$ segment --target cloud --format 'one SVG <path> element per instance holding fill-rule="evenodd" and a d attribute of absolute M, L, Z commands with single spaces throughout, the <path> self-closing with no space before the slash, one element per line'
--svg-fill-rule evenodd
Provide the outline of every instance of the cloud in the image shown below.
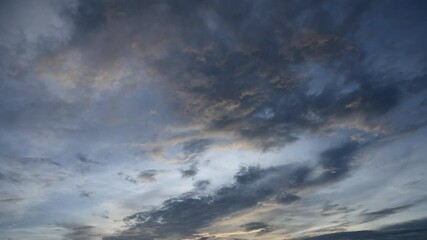
<path fill-rule="evenodd" d="M 0 199 L 0 202 L 5 203 L 15 203 L 20 202 L 25 200 L 25 198 L 3 198 L 5 199 Z"/>
<path fill-rule="evenodd" d="M 312 237 L 299 238 L 297 239 L 312 240 L 339 240 L 343 239 L 354 240 L 365 239 L 388 240 L 413 239 L 417 239 L 421 240 L 427 237 L 427 224 L 426 219 L 420 219 L 393 225 L 383 228 L 376 230 L 364 231 L 340 232 Z"/>
<path fill-rule="evenodd" d="M 207 139 L 197 139 L 195 140 L 187 141 L 183 143 L 183 152 L 185 161 L 192 161 L 196 160 L 199 155 L 206 151 L 208 147 L 211 143 L 211 140 Z"/>
<path fill-rule="evenodd" d="M 276 200 L 278 203 L 285 204 L 289 204 L 300 200 L 302 198 L 298 196 L 290 193 L 284 193 L 282 194 L 278 194 L 280 195 L 276 196 Z"/>
<path fill-rule="evenodd" d="M 361 125 L 377 125 L 382 115 L 392 110 L 401 99 L 407 85 L 373 81 L 377 77 L 360 66 L 363 59 L 354 48 L 346 33 L 355 29 L 364 13 L 370 10 L 369 1 L 341 4 L 322 3 L 313 5 L 308 2 L 294 2 L 282 3 L 274 1 L 225 4 L 191 2 L 183 4 L 168 2 L 119 3 L 114 1 L 100 3 L 93 1 L 65 4 L 60 20 L 73 26 L 72 34 L 67 35 L 67 45 L 38 56 L 38 73 L 28 72 L 28 77 L 36 87 L 30 89 L 8 84 L 3 88 L 9 104 L 1 108 L 5 110 L 5 123 L 31 126 L 36 121 L 38 130 L 53 132 L 53 141 L 64 138 L 70 146 L 83 148 L 81 131 L 86 131 L 83 141 L 96 142 L 98 137 L 111 144 L 134 139 L 146 151 L 159 159 L 170 160 L 167 154 L 175 147 L 167 143 L 176 137 L 186 137 L 180 140 L 181 154 L 171 153 L 176 161 L 191 162 L 226 138 L 229 142 L 242 144 L 264 150 L 279 148 L 298 139 L 300 134 L 326 130 L 350 119 L 363 119 L 362 124 L 350 123 L 351 127 L 362 128 Z M 164 125 L 179 127 L 197 126 L 197 130 L 184 131 L 178 136 L 168 133 Z M 142 138 L 136 134 L 142 125 L 130 119 L 146 118 L 150 126 Z M 305 74 L 310 65 L 318 65 L 320 69 L 311 76 Z M 309 81 L 321 82 L 322 88 L 312 90 Z M 155 103 L 145 109 L 135 107 L 141 102 Z M 154 141 L 162 148 L 143 147 Z M 31 109 L 31 118 L 27 107 L 32 101 L 37 103 Z M 23 102 L 13 96 L 26 96 Z M 37 96 L 47 96 L 42 102 Z M 296 22 L 295 26 L 289 26 L 288 22 Z M 334 83 L 324 79 L 338 79 Z M 333 61 L 343 62 L 338 67 Z M 317 72 L 330 72 L 323 76 Z M 104 106 L 114 106 L 112 111 Z M 158 27 L 153 31 L 153 22 Z M 141 91 L 146 88 L 150 94 Z M 346 17 L 335 19 L 337 15 Z"/>
<path fill-rule="evenodd" d="M 31 157 L 6 157 L 2 156 L 0 160 L 0 166 L 3 168 L 0 172 L 0 184 L 12 184 L 20 187 L 26 185 L 30 184 L 35 184 L 42 188 L 48 187 L 63 181 L 67 178 L 67 173 L 63 165 L 49 158 Z"/>
<path fill-rule="evenodd" d="M 344 176 L 349 170 L 350 172 L 351 164 L 356 156 L 355 155 L 362 145 L 356 142 L 350 142 L 342 145 L 338 147 L 329 149 L 330 150 L 324 151 L 321 155 L 320 164 L 324 171 L 320 177 L 317 181 L 325 182 L 334 181 Z"/>
<path fill-rule="evenodd" d="M 148 183 L 152 183 L 157 181 L 156 178 L 158 175 L 165 172 L 162 170 L 157 170 L 152 169 L 148 170 L 145 170 L 139 173 L 137 178 L 143 182 Z"/>
<path fill-rule="evenodd" d="M 99 164 L 99 162 L 89 159 L 88 157 L 83 154 L 79 153 L 78 155 L 77 153 L 77 159 L 82 163 L 95 164 Z"/>
<path fill-rule="evenodd" d="M 274 1 L 225 4 L 209 3 L 203 4 L 196 2 L 181 4 L 170 2 L 119 3 L 115 2 L 100 3 L 89 1 L 79 5 L 76 11 L 68 13 L 74 21 L 76 36 L 69 49 L 80 49 L 81 61 L 88 61 L 90 68 L 85 76 L 93 76 L 92 68 L 110 71 L 113 59 L 124 63 L 117 67 L 119 72 L 130 72 L 136 79 L 140 71 L 125 59 L 131 59 L 145 66 L 151 78 L 159 79 L 154 85 L 170 95 L 166 103 L 172 107 L 169 114 L 189 124 L 178 121 L 174 124 L 202 126 L 201 130 L 193 134 L 193 140 L 183 142 L 182 157 L 183 161 L 190 161 L 215 144 L 213 140 L 205 137 L 225 132 L 240 141 L 265 150 L 279 147 L 296 140 L 301 132 L 314 131 L 330 126 L 330 122 L 361 115 L 370 121 L 393 108 L 399 100 L 400 87 L 392 84 L 377 84 L 367 80 L 375 77 L 359 69 L 348 73 L 348 67 L 358 63 L 346 55 L 356 55 L 345 35 L 345 30 L 352 25 L 357 25 L 359 19 L 369 8 L 368 1 L 338 5 L 331 9 L 321 11 L 323 4 L 313 5 L 308 2 L 298 3 L 282 3 Z M 326 69 L 334 68 L 347 79 L 336 84 L 327 84 L 319 94 L 310 94 L 305 78 L 299 70 L 314 61 L 321 62 Z M 342 66 L 336 68 L 325 62 L 333 58 L 343 60 Z M 345 107 L 361 98 L 357 108 Z M 331 16 L 349 16 L 335 22 Z M 155 32 L 150 28 L 151 22 L 160 26 Z M 160 135 L 158 141 L 166 141 L 170 136 Z M 286 23 L 293 21 L 298 22 L 293 28 Z M 299 12 L 306 17 L 298 21 Z M 116 79 L 127 79 L 126 74 Z M 98 78 L 96 74 L 87 81 Z M 290 7 L 294 13 L 288 14 Z M 69 50 L 60 54 L 69 54 Z M 326 19 L 319 21 L 312 19 Z"/>
<path fill-rule="evenodd" d="M 194 164 L 191 164 L 189 168 L 181 170 L 182 177 L 184 178 L 193 177 L 197 175 L 199 168 L 198 170 L 198 166 L 197 163 L 192 163 Z"/>
<path fill-rule="evenodd" d="M 221 187 L 212 195 L 200 195 L 195 192 L 189 192 L 179 197 L 169 199 L 159 208 L 151 211 L 134 214 L 124 220 L 128 222 L 135 222 L 135 225 L 123 234 L 134 234 L 139 237 L 148 239 L 160 238 L 168 236 L 184 236 L 193 234 L 199 228 L 206 226 L 216 219 L 237 211 L 254 206 L 259 202 L 265 200 L 269 197 L 274 195 L 278 188 L 286 187 L 288 178 L 292 179 L 294 177 L 299 178 L 298 171 L 292 171 L 296 167 L 286 166 L 279 168 L 273 168 L 265 170 L 270 173 L 263 178 L 259 178 L 255 180 L 250 185 L 245 182 L 239 182 L 239 179 L 244 178 L 243 171 L 238 175 L 236 175 L 236 181 L 233 185 Z M 283 185 L 276 186 L 275 182 L 281 182 Z M 116 239 L 107 237 L 104 239 Z M 252 172 L 247 174 L 254 174 Z"/>
<path fill-rule="evenodd" d="M 89 198 L 89 200 L 92 196 L 93 192 L 83 191 L 80 192 L 80 197 L 85 198 Z"/>
<path fill-rule="evenodd" d="M 99 169 L 102 166 L 100 162 L 93 160 L 89 158 L 85 155 L 81 153 L 78 153 L 77 156 L 77 161 L 75 164 L 75 170 L 80 173 L 82 174 L 86 174 L 90 172 L 91 171 Z"/>
<path fill-rule="evenodd" d="M 279 212 L 293 207 L 286 230 L 313 226 L 298 221 L 299 206 L 323 196 L 346 193 L 349 197 L 367 191 L 367 187 L 334 185 L 350 176 L 359 183 L 376 177 L 358 178 L 356 168 L 369 163 L 370 155 L 358 163 L 361 152 L 403 134 L 413 134 L 424 127 L 427 114 L 425 110 L 426 91 L 425 6 L 420 0 L 410 4 L 399 1 L 269 1 L 122 1 L 68 0 L 59 2 L 47 0 L 36 4 L 19 1 L 1 1 L 0 9 L 0 193 L 6 197 L 0 200 L 8 209 L 1 213 L 1 226 L 22 226 L 2 216 L 13 216 L 38 226 L 55 219 L 84 214 L 93 208 L 114 207 L 120 214 L 108 213 L 115 219 L 137 212 L 127 218 L 128 229 L 105 239 L 152 239 L 190 236 L 213 223 L 264 204 L 277 206 Z M 316 203 L 309 208 L 327 220 L 341 214 L 368 222 L 381 220 L 412 207 L 408 204 L 355 214 L 353 208 L 333 198 L 329 205 L 315 209 Z M 271 217 L 241 221 L 227 236 L 261 233 L 275 234 L 278 220 Z M 295 153 L 285 148 L 320 138 L 318 146 L 334 146 L 305 162 L 299 160 L 307 158 L 304 146 Z M 66 226 L 69 239 L 100 238 L 94 227 L 81 225 Z M 123 201 L 148 192 L 155 207 L 130 209 Z M 77 198 L 68 198 L 68 191 L 81 182 L 97 193 L 96 201 L 85 201 L 79 197 L 91 197 L 91 192 L 79 190 L 69 194 Z M 412 186 L 403 190 L 407 199 L 418 195 Z M 233 163 L 226 169 L 212 167 L 225 162 L 216 155 Z M 408 145 L 401 148 L 417 154 L 423 149 L 414 149 Z M 208 154 L 212 164 L 203 166 L 202 161 Z M 28 202 L 34 207 L 23 210 L 18 206 Z M 384 229 L 365 234 L 384 234 Z M 149 170 L 129 172 L 128 168 Z M 390 166 L 398 166 L 397 161 L 389 161 Z M 338 138 L 343 144 L 333 145 Z M 350 135 L 354 141 L 346 143 Z"/>
<path fill-rule="evenodd" d="M 59 224 L 57 225 L 67 230 L 67 232 L 63 236 L 64 239 L 71 240 L 93 240 L 98 239 L 102 236 L 102 232 L 95 226 L 87 225 L 67 224 Z"/>
<path fill-rule="evenodd" d="M 235 182 L 230 185 L 223 186 L 209 194 L 202 192 L 206 187 L 196 187 L 194 191 L 187 192 L 177 197 L 166 200 L 160 207 L 149 211 L 137 213 L 124 219 L 131 227 L 122 233 L 123 236 L 136 236 L 149 239 L 162 238 L 169 236 L 189 236 L 195 233 L 199 229 L 206 227 L 214 221 L 239 211 L 253 207 L 269 199 L 274 198 L 283 204 L 289 204 L 300 199 L 297 195 L 286 194 L 287 191 L 298 191 L 308 187 L 314 187 L 337 181 L 349 171 L 348 164 L 352 161 L 358 145 L 344 143 L 343 145 L 324 151 L 320 156 L 319 162 L 325 172 L 319 176 L 312 176 L 313 168 L 297 165 L 282 165 L 274 167 L 264 168 L 257 166 L 242 167 L 234 176 Z M 331 176 L 331 168 L 338 173 L 339 177 Z M 105 239 L 121 239 L 120 236 L 105 237 Z M 269 227 L 260 232 L 266 232 Z M 252 225 L 247 225 L 248 228 L 253 227 Z"/>
<path fill-rule="evenodd" d="M 196 189 L 198 191 L 202 191 L 206 190 L 209 186 L 211 184 L 209 180 L 200 180 L 194 183 L 195 190 Z"/>
<path fill-rule="evenodd" d="M 263 222 L 251 222 L 249 223 L 248 223 L 241 225 L 241 229 L 242 228 L 246 231 L 250 232 L 256 230 L 259 235 L 261 235 L 268 232 L 272 230 L 272 226 L 267 224 Z"/>
<path fill-rule="evenodd" d="M 367 212 L 362 214 L 362 215 L 365 219 L 364 218 L 364 222 L 369 222 L 377 220 L 388 216 L 399 212 L 405 210 L 414 206 L 416 204 L 410 204 L 408 205 L 404 205 L 396 207 L 391 208 L 387 208 L 372 212 Z"/>

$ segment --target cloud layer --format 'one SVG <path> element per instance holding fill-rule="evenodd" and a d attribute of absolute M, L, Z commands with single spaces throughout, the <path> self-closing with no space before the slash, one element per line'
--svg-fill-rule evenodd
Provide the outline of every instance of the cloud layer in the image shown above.
<path fill-rule="evenodd" d="M 427 57 L 425 49 L 426 5 L 423 1 L 300 1 L 145 1 L 43 0 L 35 2 L 5 0 L 0 5 L 0 238 L 11 239 L 262 239 L 408 239 L 425 238 L 426 181 L 425 170 L 427 107 Z"/>

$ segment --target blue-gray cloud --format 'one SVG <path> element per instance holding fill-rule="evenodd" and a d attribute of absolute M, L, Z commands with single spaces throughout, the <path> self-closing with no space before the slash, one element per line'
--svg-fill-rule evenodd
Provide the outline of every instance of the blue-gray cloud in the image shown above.
<path fill-rule="evenodd" d="M 301 238 L 301 239 L 312 240 L 342 240 L 346 239 L 351 240 L 367 239 L 388 240 L 414 239 L 419 240 L 427 238 L 427 228 L 426 219 L 419 219 L 421 220 L 416 220 L 393 225 L 378 230 L 372 231 L 357 231 L 341 232 L 330 234 L 322 235 L 314 237 Z"/>
<path fill-rule="evenodd" d="M 315 187 L 336 181 L 350 170 L 348 166 L 354 158 L 356 145 L 344 144 L 335 148 L 329 149 L 322 153 L 319 161 L 324 171 L 320 176 L 309 178 L 314 169 L 308 167 L 295 165 L 285 165 L 267 168 L 262 168 L 258 166 L 243 167 L 234 175 L 235 183 L 228 186 L 223 186 L 211 194 L 200 193 L 201 188 L 199 187 L 178 197 L 166 200 L 161 207 L 145 212 L 137 213 L 126 218 L 126 222 L 136 222 L 130 229 L 122 233 L 123 236 L 131 236 L 148 239 L 165 238 L 169 236 L 186 236 L 196 233 L 196 230 L 207 226 L 215 220 L 247 208 L 254 207 L 259 203 L 274 197 L 282 204 L 289 204 L 300 199 L 298 196 L 288 194 L 287 191 L 299 191 L 307 187 Z M 106 237 L 105 239 L 122 239 L 122 236 Z M 252 225 L 244 226 L 249 230 L 254 230 Z M 263 232 L 268 232 L 270 228 L 265 226 Z"/>
<path fill-rule="evenodd" d="M 375 176 L 357 176 L 359 168 L 372 168 L 376 147 L 385 146 L 403 136 L 419 134 L 427 124 L 427 93 L 426 4 L 422 1 L 313 1 L 309 0 L 287 1 L 160 1 L 70 0 L 59 2 L 45 0 L 34 2 L 5 0 L 0 3 L 0 190 L 0 229 L 33 227 L 40 231 L 40 225 L 53 223 L 55 218 L 75 218 L 74 209 L 82 211 L 81 224 L 61 226 L 69 233 L 61 233 L 65 239 L 83 239 L 103 236 L 88 219 L 83 223 L 84 214 L 98 214 L 108 208 L 122 211 L 104 227 L 117 226 L 116 220 L 129 213 L 127 202 L 141 202 L 125 220 L 129 228 L 105 239 L 157 239 L 189 236 L 221 219 L 266 202 L 298 208 L 305 200 L 305 194 L 344 192 L 349 195 L 371 190 L 366 185 L 351 191 L 349 184 L 338 185 L 351 177 L 360 182 L 375 181 Z M 402 189 L 403 200 L 378 209 L 371 206 L 346 205 L 333 198 L 316 211 L 328 219 L 343 213 L 355 223 L 377 223 L 417 208 L 425 175 L 415 176 L 403 170 L 417 168 L 421 161 L 404 162 L 390 160 L 384 171 L 391 174 L 396 169 L 402 169 L 391 181 L 400 174 L 409 181 L 420 179 L 420 183 Z M 423 236 L 385 228 L 363 232 L 345 232 L 313 239 L 372 238 L 382 239 L 417 238 Z M 294 228 L 262 220 L 252 219 L 238 225 L 242 231 L 272 234 Z M 319 138 L 319 154 L 299 149 L 296 154 L 287 151 L 287 146 L 299 144 Z M 401 158 L 420 158 L 425 149 L 415 149 L 409 144 L 396 147 L 407 151 Z M 204 164 L 208 160 L 212 163 L 230 161 L 226 165 Z M 144 203 L 149 198 L 157 199 L 156 203 Z M 21 220 L 7 220 L 7 214 Z M 310 223 L 297 225 L 311 228 Z"/>

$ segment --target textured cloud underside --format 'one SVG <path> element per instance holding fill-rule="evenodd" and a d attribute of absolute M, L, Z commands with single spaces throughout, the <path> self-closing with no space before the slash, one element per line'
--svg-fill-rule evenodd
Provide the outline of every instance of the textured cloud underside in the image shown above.
<path fill-rule="evenodd" d="M 426 4 L 422 1 L 312 0 L 284 1 L 143 1 L 125 0 L 0 1 L 0 239 L 84 240 L 225 239 L 376 239 L 380 240 L 423 239 L 427 238 L 426 223 L 427 196 L 424 189 L 427 179 L 425 175 L 427 100 Z"/>

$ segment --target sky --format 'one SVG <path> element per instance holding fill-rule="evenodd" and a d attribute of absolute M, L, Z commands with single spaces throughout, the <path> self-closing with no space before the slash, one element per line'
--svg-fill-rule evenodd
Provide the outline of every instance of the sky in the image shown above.
<path fill-rule="evenodd" d="M 0 239 L 11 240 L 370 240 L 427 240 L 427 45 L 427 2 L 422 0 L 240 0 L 236 1 L 196 0 L 0 0 Z"/>

